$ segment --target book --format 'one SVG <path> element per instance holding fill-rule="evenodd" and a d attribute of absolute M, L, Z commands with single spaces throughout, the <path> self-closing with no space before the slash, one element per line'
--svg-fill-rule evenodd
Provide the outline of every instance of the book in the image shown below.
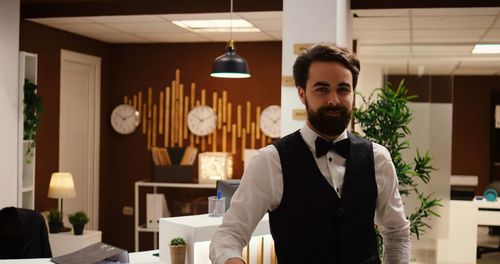
<path fill-rule="evenodd" d="M 190 146 L 185 150 L 181 160 L 180 165 L 193 165 L 195 161 L 198 151 L 198 149 Z"/>

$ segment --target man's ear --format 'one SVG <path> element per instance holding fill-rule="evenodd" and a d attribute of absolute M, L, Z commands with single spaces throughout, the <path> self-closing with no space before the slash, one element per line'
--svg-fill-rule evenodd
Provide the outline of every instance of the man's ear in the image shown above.
<path fill-rule="evenodd" d="M 301 101 L 305 106 L 306 99 L 305 98 L 305 89 L 304 89 L 301 87 L 297 87 L 298 94 Z"/>

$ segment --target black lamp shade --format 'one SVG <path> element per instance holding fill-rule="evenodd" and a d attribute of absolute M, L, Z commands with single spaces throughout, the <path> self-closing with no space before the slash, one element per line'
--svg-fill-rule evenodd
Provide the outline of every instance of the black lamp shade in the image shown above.
<path fill-rule="evenodd" d="M 226 46 L 226 53 L 218 57 L 214 61 L 211 75 L 212 77 L 227 78 L 249 78 L 250 76 L 248 65 L 247 61 L 242 57 L 236 54 L 235 48 L 230 45 Z"/>

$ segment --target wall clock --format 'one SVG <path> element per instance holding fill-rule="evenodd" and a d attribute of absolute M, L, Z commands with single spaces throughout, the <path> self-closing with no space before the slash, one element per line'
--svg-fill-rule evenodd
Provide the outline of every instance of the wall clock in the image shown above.
<path fill-rule="evenodd" d="M 111 119 L 110 117 L 111 124 L 114 130 L 119 133 L 125 135 L 132 134 L 137 128 L 139 124 L 139 112 L 135 110 L 133 106 L 126 104 L 122 104 L 115 107 L 111 114 Z"/>
<path fill-rule="evenodd" d="M 190 131 L 194 134 L 198 136 L 205 136 L 211 134 L 216 128 L 217 121 L 217 117 L 215 113 L 211 107 L 205 105 L 201 105 L 193 108 L 189 113 L 187 117 L 187 124 Z"/>
<path fill-rule="evenodd" d="M 260 127 L 262 131 L 265 135 L 270 137 L 273 138 L 279 138 L 281 135 L 281 121 L 280 123 L 281 111 L 280 106 L 276 105 L 273 105 L 266 107 L 262 112 L 260 116 Z"/>

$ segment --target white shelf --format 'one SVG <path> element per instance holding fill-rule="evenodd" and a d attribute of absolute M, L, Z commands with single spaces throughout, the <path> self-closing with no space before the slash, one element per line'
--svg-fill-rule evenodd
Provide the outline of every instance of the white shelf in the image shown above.
<path fill-rule="evenodd" d="M 134 209 L 135 219 L 135 251 L 139 251 L 139 232 L 149 232 L 154 234 L 154 246 L 156 250 L 158 247 L 157 234 L 159 231 L 159 229 L 153 228 L 146 228 L 146 224 L 141 224 L 147 222 L 144 218 L 142 223 L 139 222 L 139 189 L 143 187 L 153 187 L 153 193 L 157 193 L 157 188 L 174 188 L 197 189 L 215 189 L 217 184 L 209 184 L 187 183 L 175 183 L 153 182 L 143 180 L 135 182 L 135 205 Z"/>
<path fill-rule="evenodd" d="M 27 140 L 23 140 L 24 132 L 23 134 L 24 129 L 23 125 L 24 121 L 24 82 L 26 78 L 33 83 L 37 85 L 37 56 L 38 55 L 26 52 L 20 52 L 19 57 L 19 92 L 18 96 L 19 100 L 19 106 L 18 110 L 19 114 L 18 127 L 19 132 L 18 139 L 18 199 L 18 207 L 30 209 L 34 209 L 35 174 L 35 156 L 36 150 L 33 148 L 33 154 L 30 158 L 26 154 L 27 149 L 31 141 Z"/>
<path fill-rule="evenodd" d="M 34 188 L 32 187 L 23 187 L 22 190 L 23 194 L 25 192 L 33 192 L 34 190 Z"/>

